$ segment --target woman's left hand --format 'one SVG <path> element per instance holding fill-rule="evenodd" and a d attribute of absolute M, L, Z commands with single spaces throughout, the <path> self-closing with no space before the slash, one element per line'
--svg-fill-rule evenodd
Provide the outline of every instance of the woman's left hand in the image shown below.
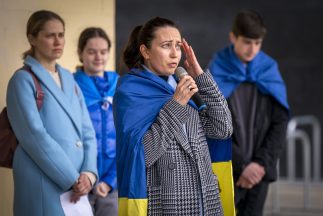
<path fill-rule="evenodd" d="M 194 52 L 191 46 L 187 43 L 185 39 L 183 37 L 182 44 L 184 45 L 182 45 L 186 58 L 184 62 L 184 65 L 188 72 L 191 77 L 195 78 L 201 74 L 203 73 L 203 71 L 199 64 L 197 60 Z"/>

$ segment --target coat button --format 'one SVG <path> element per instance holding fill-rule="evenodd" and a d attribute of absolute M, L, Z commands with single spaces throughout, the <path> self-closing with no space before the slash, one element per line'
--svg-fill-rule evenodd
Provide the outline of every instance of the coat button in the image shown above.
<path fill-rule="evenodd" d="M 176 168 L 176 164 L 174 163 L 169 163 L 168 166 L 169 169 L 172 170 Z"/>
<path fill-rule="evenodd" d="M 82 147 L 83 143 L 82 145 L 82 141 L 77 141 L 75 145 L 78 147 Z"/>

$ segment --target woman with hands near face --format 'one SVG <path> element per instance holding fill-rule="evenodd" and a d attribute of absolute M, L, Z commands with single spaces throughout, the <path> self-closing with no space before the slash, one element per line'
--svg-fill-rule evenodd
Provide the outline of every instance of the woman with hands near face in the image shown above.
<path fill-rule="evenodd" d="M 196 59 L 194 52 L 191 46 L 189 46 L 185 39 L 182 39 L 182 47 L 186 55 L 186 59 L 184 62 L 184 64 L 187 69 L 189 75 L 186 75 L 181 78 L 177 85 L 176 90 L 174 94 L 174 99 L 182 105 L 186 105 L 192 96 L 197 92 L 198 92 L 198 88 L 193 77 L 197 77 L 199 75 L 203 73 L 203 71 Z"/>
<path fill-rule="evenodd" d="M 210 157 L 205 137 L 220 138 L 225 138 L 230 136 L 232 132 L 231 117 L 225 100 L 208 72 L 202 70 L 196 58 L 192 47 L 182 38 L 178 27 L 170 20 L 163 18 L 157 17 L 150 20 L 142 26 L 137 26 L 131 34 L 123 53 L 123 60 L 128 69 L 128 73 L 120 78 L 114 98 L 114 118 L 117 134 L 117 162 L 119 197 L 119 215 L 160 215 L 164 214 L 185 215 L 223 215 L 218 186 L 217 177 L 212 173 Z M 188 71 L 188 75 L 182 76 L 178 84 L 173 76 L 182 56 L 182 48 L 185 55 L 184 65 Z M 196 105 L 189 99 L 198 91 L 207 104 L 207 108 L 199 112 Z"/>

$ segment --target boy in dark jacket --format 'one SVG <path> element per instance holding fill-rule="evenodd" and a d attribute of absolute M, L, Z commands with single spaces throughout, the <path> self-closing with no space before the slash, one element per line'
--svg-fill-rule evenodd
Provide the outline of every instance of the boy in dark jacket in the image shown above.
<path fill-rule="evenodd" d="M 241 11 L 235 18 L 230 36 L 231 45 L 216 54 L 210 62 L 208 67 L 222 92 L 227 99 L 232 115 L 233 126 L 234 130 L 232 139 L 233 141 L 233 170 L 235 186 L 235 203 L 237 210 L 237 215 L 262 215 L 268 189 L 269 183 L 277 179 L 277 173 L 276 169 L 277 161 L 284 146 L 285 142 L 285 136 L 289 113 L 285 84 L 280 74 L 276 61 L 261 51 L 261 46 L 266 33 L 266 29 L 259 14 L 253 11 Z"/>

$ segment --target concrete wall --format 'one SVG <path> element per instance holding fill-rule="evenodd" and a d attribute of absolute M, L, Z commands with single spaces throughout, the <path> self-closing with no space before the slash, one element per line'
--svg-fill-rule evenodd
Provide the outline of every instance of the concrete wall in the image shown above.
<path fill-rule="evenodd" d="M 66 43 L 63 57 L 58 62 L 63 66 L 73 71 L 79 63 L 77 55 L 77 42 L 79 34 L 85 27 L 94 26 L 102 27 L 108 34 L 112 42 L 112 48 L 109 63 L 106 69 L 115 70 L 115 0 L 94 0 L 90 1 L 84 0 L 57 0 L 53 1 L 47 0 L 0 0 L 0 107 L 1 111 L 5 104 L 6 90 L 8 81 L 16 69 L 22 66 L 21 54 L 30 47 L 25 35 L 26 29 L 26 24 L 29 17 L 34 11 L 42 9 L 51 10 L 59 14 L 66 21 Z M 0 168 L 0 216 L 7 216 L 12 215 L 13 185 L 12 174 L 11 170 Z"/>

